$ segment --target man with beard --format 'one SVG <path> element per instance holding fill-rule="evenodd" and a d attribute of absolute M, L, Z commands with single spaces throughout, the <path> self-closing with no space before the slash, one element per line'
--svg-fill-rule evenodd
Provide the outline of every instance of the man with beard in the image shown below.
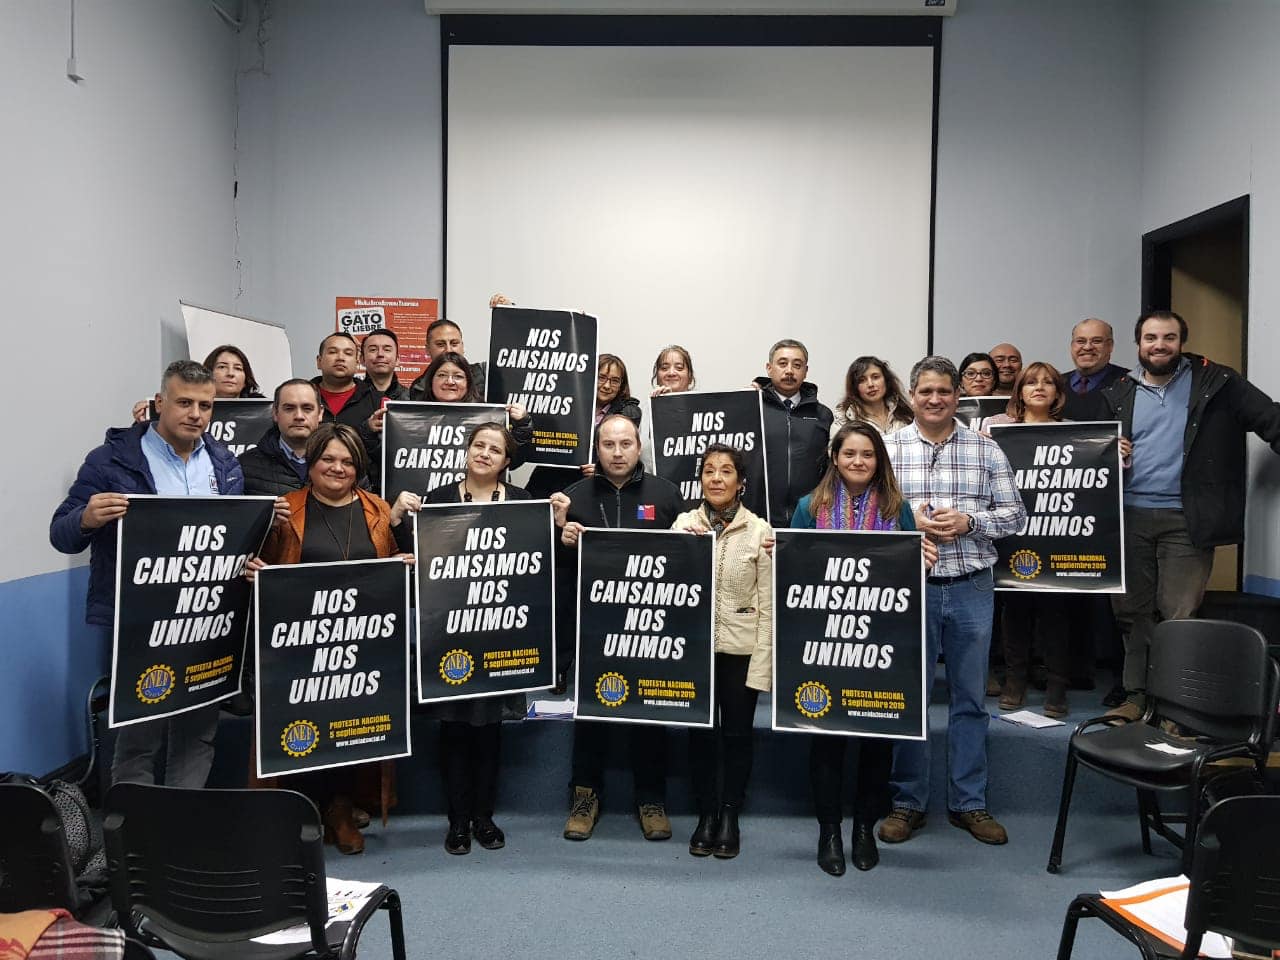
<path fill-rule="evenodd" d="M 784 339 L 774 344 L 770 350 L 765 376 L 756 378 L 752 384 L 762 391 L 766 457 L 769 491 L 768 520 L 775 527 L 786 527 L 799 500 L 814 489 L 827 467 L 827 448 L 833 416 L 832 411 L 818 401 L 818 387 L 806 380 L 808 365 L 808 349 L 798 340 Z"/>
<path fill-rule="evenodd" d="M 1128 699 L 1110 713 L 1134 721 L 1145 711 L 1145 687 L 1150 635 L 1157 620 L 1187 618 L 1198 608 L 1212 567 L 1214 547 L 1243 542 L 1245 494 L 1245 434 L 1251 430 L 1280 454 L 1280 406 L 1233 370 L 1182 350 L 1189 332 L 1183 317 L 1171 311 L 1149 311 L 1140 317 L 1134 329 L 1140 366 L 1102 391 L 1109 417 L 1122 421 L 1122 434 L 1132 440 L 1131 462 L 1125 469 L 1125 545 L 1127 589 L 1113 604 L 1125 639 L 1124 684 Z"/>

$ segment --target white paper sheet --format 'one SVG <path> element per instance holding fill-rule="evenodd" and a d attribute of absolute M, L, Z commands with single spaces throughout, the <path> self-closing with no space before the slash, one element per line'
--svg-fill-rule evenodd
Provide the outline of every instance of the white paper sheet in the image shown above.
<path fill-rule="evenodd" d="M 1160 935 L 1179 949 L 1185 945 L 1186 931 L 1184 924 L 1189 881 L 1185 875 L 1143 882 L 1122 890 L 1100 892 L 1108 906 Z M 1201 941 L 1200 956 L 1230 960 L 1231 951 L 1226 938 L 1214 933 L 1206 933 Z"/>
<path fill-rule="evenodd" d="M 370 900 L 370 894 L 381 884 L 336 879 L 331 877 L 327 881 L 328 911 L 327 929 L 338 923 L 349 921 Z M 302 924 L 254 938 L 253 942 L 275 945 L 311 942 L 310 926 Z"/>

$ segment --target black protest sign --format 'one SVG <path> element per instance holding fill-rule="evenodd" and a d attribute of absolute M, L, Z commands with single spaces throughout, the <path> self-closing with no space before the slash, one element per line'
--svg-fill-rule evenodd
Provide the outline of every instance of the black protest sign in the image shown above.
<path fill-rule="evenodd" d="M 258 553 L 272 520 L 274 498 L 229 496 L 171 497 L 132 494 L 118 530 L 112 675 L 109 722 L 114 727 L 175 715 L 239 693 L 251 588 L 242 575 L 248 556 Z"/>
<path fill-rule="evenodd" d="M 997 590 L 1123 593 L 1125 589 L 1123 542 L 1123 487 L 1119 440 L 1120 423 L 1108 422 L 993 425 L 989 433 L 1007 455 L 1028 514 L 1022 530 L 995 542 L 999 557 L 993 573 Z"/>
<path fill-rule="evenodd" d="M 208 432 L 213 437 L 226 445 L 233 455 L 238 456 L 246 450 L 254 448 L 273 423 L 272 414 L 272 400 L 264 398 L 228 398 L 215 399 Z"/>
<path fill-rule="evenodd" d="M 254 448 L 273 423 L 272 412 L 272 400 L 268 398 L 216 398 L 213 403 L 213 408 L 207 432 L 215 439 L 227 446 L 231 453 L 237 457 L 246 450 Z M 153 421 L 158 418 L 154 400 L 150 400 L 147 407 L 147 419 Z"/>
<path fill-rule="evenodd" d="M 758 389 L 719 392 L 687 392 L 659 395 L 652 398 L 651 430 L 656 473 L 679 486 L 687 510 L 703 502 L 700 475 L 704 450 L 712 443 L 728 444 L 742 451 L 745 461 L 743 503 L 758 516 L 767 516 L 768 497 L 764 442 L 762 394 Z"/>
<path fill-rule="evenodd" d="M 409 721 L 409 567 L 399 558 L 373 560 L 267 566 L 255 577 L 256 677 L 255 715 L 258 777 L 267 777 L 405 756 L 411 752 Z"/>
<path fill-rule="evenodd" d="M 548 689 L 555 685 L 552 516 L 549 501 L 520 501 L 426 505 L 415 518 L 418 630 L 418 696 L 421 703 Z"/>
<path fill-rule="evenodd" d="M 924 570 L 919 533 L 909 532 L 778 530 L 774 553 L 774 667 L 773 730 L 924 740 L 927 730 L 928 687 L 926 683 L 924 629 Z"/>
<path fill-rule="evenodd" d="M 713 623 L 714 599 L 714 536 L 662 531 L 587 528 L 581 536 L 579 548 L 576 718 L 711 727 L 714 718 Z"/>
<path fill-rule="evenodd" d="M 486 391 L 489 402 L 523 405 L 533 419 L 533 437 L 526 463 L 558 466 L 582 465 L 593 461 L 592 444 L 597 373 L 597 322 L 595 317 L 569 311 L 500 307 L 493 309 Z"/>
<path fill-rule="evenodd" d="M 507 423 L 506 409 L 499 405 L 405 401 L 391 401 L 386 404 L 382 444 L 382 497 L 392 504 L 401 492 L 408 490 L 423 496 L 437 487 L 461 480 L 465 474 L 467 437 L 477 426 L 489 422 Z"/>
<path fill-rule="evenodd" d="M 1009 399 L 1008 397 L 983 396 L 979 397 L 960 397 L 957 406 L 956 419 L 975 430 L 980 428 L 987 418 L 1006 412 Z"/>

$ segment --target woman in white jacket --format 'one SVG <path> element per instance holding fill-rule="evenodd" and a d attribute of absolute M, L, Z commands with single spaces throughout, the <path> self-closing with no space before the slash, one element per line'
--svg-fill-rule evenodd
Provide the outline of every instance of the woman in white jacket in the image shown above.
<path fill-rule="evenodd" d="M 700 818 L 688 845 L 692 856 L 736 857 L 741 846 L 738 819 L 752 765 L 753 724 L 758 692 L 770 690 L 772 669 L 772 528 L 742 504 L 745 464 L 740 450 L 723 444 L 711 444 L 704 453 L 701 477 L 704 501 L 698 509 L 679 515 L 672 528 L 697 532 L 716 532 L 716 582 L 715 685 L 718 717 L 714 729 L 690 729 L 690 769 Z M 722 771 L 723 788 L 717 797 L 716 785 Z"/>

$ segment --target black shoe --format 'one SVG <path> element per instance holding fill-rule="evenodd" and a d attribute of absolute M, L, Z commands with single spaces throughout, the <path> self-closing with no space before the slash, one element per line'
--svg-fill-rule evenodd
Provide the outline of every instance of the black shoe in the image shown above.
<path fill-rule="evenodd" d="M 846 870 L 840 823 L 821 823 L 818 845 L 817 863 L 824 872 L 834 876 L 843 876 Z"/>
<path fill-rule="evenodd" d="M 719 820 L 716 832 L 713 853 L 717 859 L 731 859 L 737 856 L 740 850 L 740 836 L 738 818 L 740 804 L 726 802 L 721 805 L 719 813 Z"/>
<path fill-rule="evenodd" d="M 476 840 L 485 850 L 497 850 L 505 846 L 505 836 L 502 830 L 495 824 L 490 816 L 473 818 L 471 831 Z"/>
<path fill-rule="evenodd" d="M 717 819 L 715 813 L 701 813 L 697 826 L 689 841 L 689 851 L 692 856 L 705 857 L 711 855 L 714 847 L 717 828 Z"/>
<path fill-rule="evenodd" d="M 465 820 L 451 820 L 444 844 L 445 850 L 451 855 L 462 855 L 469 854 L 471 847 L 471 834 L 469 828 L 469 823 Z"/>
<path fill-rule="evenodd" d="M 1102 705 L 1109 708 L 1119 707 L 1127 698 L 1126 692 L 1122 684 L 1115 684 L 1102 700 Z"/>
<path fill-rule="evenodd" d="M 874 821 L 868 822 L 855 821 L 851 837 L 853 851 L 852 856 L 853 865 L 860 871 L 867 871 L 872 869 L 879 863 L 879 856 L 874 831 L 875 825 Z"/>
<path fill-rule="evenodd" d="M 568 680 L 567 671 L 559 671 L 556 676 L 554 685 L 552 689 L 553 695 L 562 695 L 567 692 Z"/>

